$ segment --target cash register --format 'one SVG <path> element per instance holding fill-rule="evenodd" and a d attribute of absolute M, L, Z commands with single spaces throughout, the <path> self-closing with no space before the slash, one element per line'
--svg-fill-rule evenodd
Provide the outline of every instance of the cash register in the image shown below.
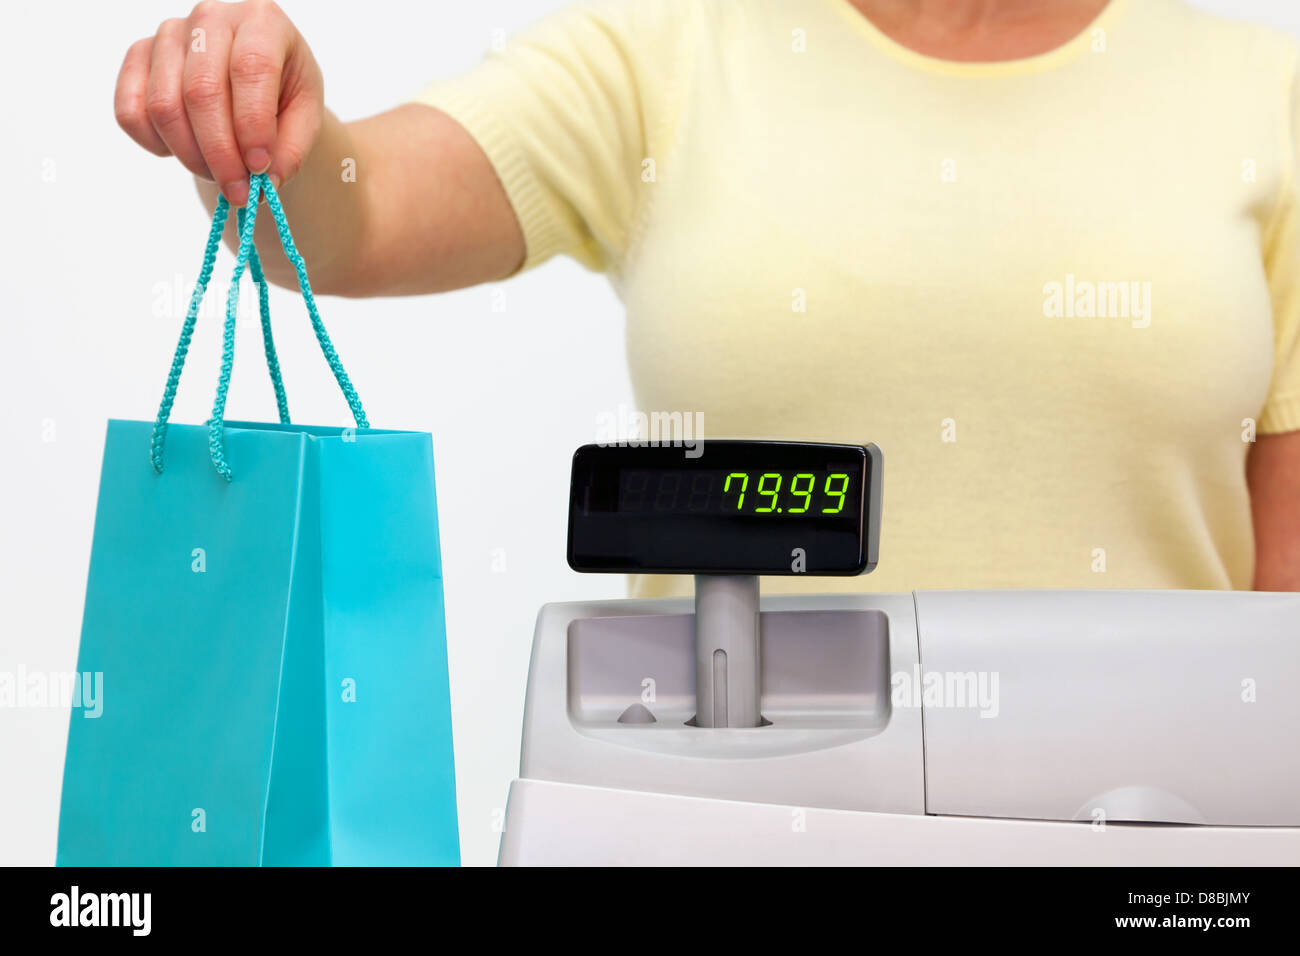
<path fill-rule="evenodd" d="M 545 605 L 537 620 L 528 680 L 519 775 L 510 789 L 499 857 L 501 865 L 1217 864 L 1296 865 L 1300 854 L 1300 595 L 1211 591 L 1033 590 L 836 593 L 835 582 L 876 567 L 881 516 L 882 455 L 874 445 L 709 439 L 687 454 L 674 445 L 585 445 L 573 456 L 567 561 L 577 572 L 694 574 L 694 599 L 630 599 Z M 759 576 L 806 575 L 824 578 L 825 594 L 763 596 Z"/>

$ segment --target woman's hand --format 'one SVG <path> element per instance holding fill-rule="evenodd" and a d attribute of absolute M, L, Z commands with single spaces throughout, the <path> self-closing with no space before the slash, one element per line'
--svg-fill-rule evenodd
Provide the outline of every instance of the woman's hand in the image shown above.
<path fill-rule="evenodd" d="M 225 3 L 203 0 L 187 18 L 164 21 L 155 35 L 130 47 L 117 80 L 115 106 L 118 123 L 135 141 L 157 155 L 173 155 L 197 178 L 200 195 L 210 210 L 217 204 L 217 187 L 233 206 L 247 203 L 249 173 L 268 172 L 278 188 L 299 249 L 310 264 L 313 288 L 320 294 L 367 295 L 437 292 L 502 278 L 518 268 L 525 255 L 523 234 L 501 183 L 482 149 L 454 119 L 430 107 L 409 103 L 368 119 L 345 124 L 323 107 L 322 74 L 308 46 L 286 15 L 270 0 Z M 257 222 L 257 240 L 264 272 L 272 282 L 296 288 L 295 268 L 282 255 L 270 216 Z M 231 227 L 227 242 L 239 239 Z"/>
<path fill-rule="evenodd" d="M 154 36 L 136 42 L 128 50 L 116 84 L 115 111 L 118 123 L 139 145 L 160 156 L 174 155 L 193 175 L 215 182 L 232 205 L 242 206 L 248 198 L 248 174 L 267 172 L 278 186 L 297 173 L 316 143 L 323 117 L 323 79 L 308 45 L 285 14 L 270 0 L 230 3 L 202 0 L 186 18 L 163 21 Z"/>

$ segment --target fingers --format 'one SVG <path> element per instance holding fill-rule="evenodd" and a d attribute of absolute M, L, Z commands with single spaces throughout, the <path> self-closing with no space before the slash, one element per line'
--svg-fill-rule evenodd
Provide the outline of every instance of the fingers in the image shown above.
<path fill-rule="evenodd" d="M 166 21 L 160 26 L 153 43 L 151 65 L 146 94 L 146 111 L 154 129 L 170 151 L 190 172 L 201 178 L 214 181 L 190 125 L 183 93 L 185 63 L 191 38 L 186 21 L 173 19 Z"/>
<path fill-rule="evenodd" d="M 277 142 L 269 172 L 273 183 L 282 184 L 296 175 L 310 152 L 320 130 L 322 118 L 321 90 L 317 88 L 296 91 L 284 106 L 279 117 Z"/>
<path fill-rule="evenodd" d="M 293 41 L 293 30 L 286 19 L 266 16 L 257 16 L 241 23 L 235 32 L 229 58 L 229 72 L 233 109 L 234 135 L 243 162 L 249 171 L 256 173 L 265 172 L 270 167 L 277 140 L 277 115 L 280 105 L 283 68 Z"/>
<path fill-rule="evenodd" d="M 170 156 L 170 151 L 152 125 L 146 107 L 146 94 L 151 62 L 154 38 L 150 37 L 136 42 L 128 50 L 120 70 L 115 90 L 114 103 L 115 117 L 120 127 L 136 142 L 147 150 L 159 156 Z"/>
<path fill-rule="evenodd" d="M 247 172 L 235 137 L 230 79 L 230 59 L 233 35 L 229 26 L 218 17 L 205 15 L 201 6 L 189 20 L 193 40 L 185 58 L 182 77 L 182 97 L 194 139 L 212 178 L 232 205 L 241 206 L 247 201 L 248 191 Z"/>
<path fill-rule="evenodd" d="M 230 204 L 241 206 L 247 202 L 249 172 L 266 172 L 279 184 L 294 176 L 310 152 L 320 131 L 323 108 L 321 75 L 308 47 L 286 16 L 271 0 L 230 4 L 201 0 L 187 19 L 165 20 L 153 38 L 140 41 L 129 49 L 120 70 L 115 95 L 115 111 L 119 124 L 135 141 L 157 155 L 173 155 L 194 175 L 217 183 Z"/>

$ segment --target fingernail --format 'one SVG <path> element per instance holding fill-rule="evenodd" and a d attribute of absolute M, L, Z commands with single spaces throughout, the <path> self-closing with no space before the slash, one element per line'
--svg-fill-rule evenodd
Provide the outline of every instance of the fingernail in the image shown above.
<path fill-rule="evenodd" d="M 235 181 L 224 184 L 222 188 L 222 192 L 226 197 L 229 204 L 235 207 L 242 207 L 247 204 L 249 193 L 249 187 L 247 181 Z"/>
<path fill-rule="evenodd" d="M 268 173 L 268 177 L 273 187 L 278 190 L 281 183 L 281 178 L 279 174 L 275 173 Z"/>
<path fill-rule="evenodd" d="M 261 173 L 266 171 L 270 164 L 271 160 L 270 153 L 264 148 L 258 147 L 252 149 L 247 153 L 245 161 L 247 166 L 252 173 Z"/>

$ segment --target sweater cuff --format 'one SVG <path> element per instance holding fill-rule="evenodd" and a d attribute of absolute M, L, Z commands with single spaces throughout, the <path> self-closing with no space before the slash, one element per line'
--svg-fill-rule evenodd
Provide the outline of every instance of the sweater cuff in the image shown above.
<path fill-rule="evenodd" d="M 523 233 L 526 252 L 524 260 L 518 271 L 522 272 L 566 250 L 567 244 L 562 226 L 550 208 L 545 194 L 525 156 L 508 129 L 474 92 L 464 89 L 454 80 L 429 86 L 410 101 L 433 107 L 447 114 L 465 129 L 487 156 L 503 186 Z"/>
<path fill-rule="evenodd" d="M 1257 432 L 1263 434 L 1281 433 L 1300 430 L 1300 392 L 1291 392 L 1271 399 L 1263 411 L 1258 422 Z"/>

